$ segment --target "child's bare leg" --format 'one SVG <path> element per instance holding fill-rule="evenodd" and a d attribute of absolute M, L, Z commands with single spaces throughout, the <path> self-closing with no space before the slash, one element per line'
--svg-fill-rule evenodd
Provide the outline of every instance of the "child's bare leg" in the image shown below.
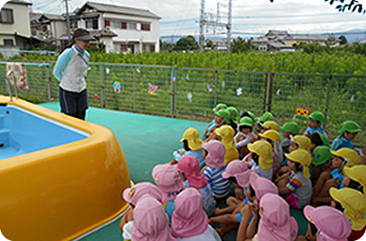
<path fill-rule="evenodd" d="M 278 189 L 279 189 L 286 186 L 289 180 L 287 179 L 281 179 L 277 184 Z"/>
<path fill-rule="evenodd" d="M 249 205 L 247 203 L 243 202 L 241 202 L 241 203 L 237 205 L 235 209 L 232 213 L 232 214 L 236 214 L 240 213 L 240 211 L 245 205 Z"/>
<path fill-rule="evenodd" d="M 237 208 L 238 204 L 242 203 L 242 200 L 240 200 L 236 198 L 231 196 L 232 197 L 228 197 L 227 201 L 226 199 L 226 204 L 229 206 L 221 209 L 220 208 L 216 208 L 214 212 L 214 216 L 217 216 L 222 215 L 227 213 L 231 213 Z"/>
<path fill-rule="evenodd" d="M 314 198 L 318 197 L 325 184 L 326 181 L 332 178 L 331 173 L 326 171 L 326 172 L 321 173 L 316 184 L 315 184 L 313 188 L 313 192 L 312 197 Z M 314 203 L 314 200 L 313 201 Z"/>
<path fill-rule="evenodd" d="M 329 192 L 329 189 L 332 187 L 338 188 L 338 186 L 335 180 L 334 179 L 330 179 L 326 181 L 324 186 L 318 196 L 313 198 L 313 202 L 316 203 L 322 202 L 323 203 L 330 203 L 332 199 Z"/>
<path fill-rule="evenodd" d="M 279 168 L 277 172 L 276 177 L 277 178 L 284 174 L 289 172 L 290 170 L 287 166 L 283 166 Z"/>
<path fill-rule="evenodd" d="M 209 223 L 211 224 L 215 223 L 226 224 L 236 224 L 238 223 L 237 216 L 236 214 L 228 214 L 226 215 L 222 215 L 214 217 L 212 217 L 209 219 Z"/>
<path fill-rule="evenodd" d="M 244 192 L 243 188 L 239 187 L 236 187 L 234 191 L 235 191 L 235 194 L 236 198 L 240 200 L 240 201 L 244 200 L 245 196 L 244 197 Z"/>
<path fill-rule="evenodd" d="M 234 224 L 224 224 L 218 229 L 216 229 L 217 233 L 221 236 L 219 237 L 222 237 L 227 233 L 238 226 L 238 223 Z"/>

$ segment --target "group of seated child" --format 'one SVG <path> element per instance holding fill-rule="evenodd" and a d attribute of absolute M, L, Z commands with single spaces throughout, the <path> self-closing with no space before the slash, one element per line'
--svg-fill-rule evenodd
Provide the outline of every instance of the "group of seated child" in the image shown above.
<path fill-rule="evenodd" d="M 292 121 L 279 126 L 270 112 L 266 112 L 258 119 L 251 111 L 245 111 L 239 116 L 236 108 L 218 104 L 213 110 L 215 117 L 205 130 L 203 135 L 206 139 L 202 140 L 197 129 L 189 128 L 185 131 L 181 140 L 183 148 L 173 153 L 173 159 L 170 163 L 156 165 L 151 173 L 156 186 L 145 181 L 123 191 L 123 199 L 131 205 L 121 219 L 120 224 L 124 240 L 197 240 L 214 241 L 218 240 L 231 230 L 237 228 L 237 240 L 282 241 L 307 240 L 334 241 L 358 240 L 366 231 L 366 198 L 364 194 L 366 187 L 366 148 L 357 152 L 353 146 L 352 141 L 361 130 L 355 122 L 349 120 L 342 123 L 336 139 L 330 144 L 327 135 L 321 126 L 325 119 L 321 112 L 315 111 L 309 115 L 308 127 L 301 136 L 298 123 Z M 290 214 L 290 208 L 301 209 L 309 225 L 305 236 L 298 236 L 298 223 Z M 217 204 L 221 198 L 226 200 L 226 208 L 218 208 Z M 235 195 L 229 195 L 233 188 Z"/>

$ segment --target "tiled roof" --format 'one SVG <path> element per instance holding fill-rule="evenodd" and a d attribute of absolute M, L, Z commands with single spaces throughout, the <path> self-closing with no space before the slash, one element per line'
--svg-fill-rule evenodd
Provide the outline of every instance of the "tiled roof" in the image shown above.
<path fill-rule="evenodd" d="M 157 19 L 161 19 L 161 17 L 153 13 L 148 10 L 126 7 L 115 5 L 106 4 L 91 2 L 86 2 L 82 7 L 76 10 L 76 14 L 77 14 L 85 10 L 86 7 L 88 6 L 95 9 L 100 12 L 116 13 L 128 15 L 139 16 L 152 18 Z"/>

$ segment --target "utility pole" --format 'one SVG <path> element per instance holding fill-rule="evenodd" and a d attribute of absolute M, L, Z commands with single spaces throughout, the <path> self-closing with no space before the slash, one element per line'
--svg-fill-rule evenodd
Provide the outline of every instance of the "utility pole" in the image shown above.
<path fill-rule="evenodd" d="M 231 30 L 232 14 L 232 0 L 229 0 L 228 9 L 228 16 L 227 33 L 227 52 L 230 53 L 231 34 Z"/>
<path fill-rule="evenodd" d="M 68 7 L 68 3 L 67 1 L 69 0 L 63 0 L 65 1 L 66 11 L 67 28 L 67 33 L 68 41 L 70 41 L 70 23 L 69 14 Z"/>
<path fill-rule="evenodd" d="M 199 44 L 200 52 L 204 51 L 203 50 L 204 40 L 204 29 L 205 23 L 204 14 L 205 4 L 205 0 L 201 0 L 200 14 L 200 18 L 199 25 L 200 29 Z"/>

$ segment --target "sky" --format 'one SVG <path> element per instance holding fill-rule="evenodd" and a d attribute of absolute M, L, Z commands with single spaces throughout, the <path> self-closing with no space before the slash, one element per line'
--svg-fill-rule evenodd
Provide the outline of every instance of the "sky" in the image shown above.
<path fill-rule="evenodd" d="M 246 37 L 251 36 L 259 36 L 264 34 L 270 30 L 286 30 L 291 34 L 309 34 L 332 33 L 340 33 L 355 29 L 359 29 L 358 33 L 365 33 L 366 40 L 366 14 L 352 13 L 347 12 L 341 13 L 335 8 L 336 4 L 331 5 L 323 0 L 276 0 L 272 3 L 268 0 L 232 0 L 232 27 L 233 37 L 238 36 Z M 178 1 L 164 0 L 136 0 L 132 1 L 116 0 L 100 0 L 97 2 L 138 8 L 147 9 L 161 17 L 160 24 L 160 36 L 179 36 L 190 35 L 199 36 L 199 28 L 200 6 L 201 0 L 182 0 Z M 65 0 L 27 0 L 33 3 L 32 10 L 37 11 L 60 14 L 65 12 Z M 220 17 L 222 23 L 227 23 L 228 6 L 229 0 L 205 0 L 205 12 L 214 14 L 217 14 L 217 7 L 219 4 Z M 217 35 L 226 37 L 226 29 L 220 28 L 205 29 L 205 36 Z M 81 6 L 87 1 L 84 0 L 68 0 L 70 12 Z M 366 7 L 366 0 L 360 0 L 358 1 Z"/>

